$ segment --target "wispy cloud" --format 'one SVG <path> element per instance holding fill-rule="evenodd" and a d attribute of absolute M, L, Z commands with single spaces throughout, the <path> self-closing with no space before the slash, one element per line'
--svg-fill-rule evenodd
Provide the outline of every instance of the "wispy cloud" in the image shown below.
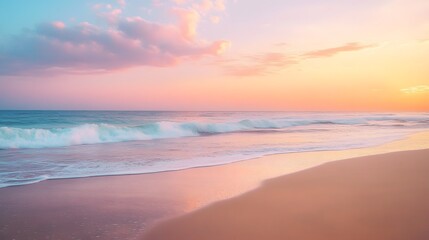
<path fill-rule="evenodd" d="M 363 49 L 375 47 L 376 45 L 373 44 L 367 45 L 355 42 L 351 42 L 353 43 L 348 43 L 344 45 L 336 47 L 329 48 L 311 51 L 303 54 L 302 56 L 308 58 L 330 57 L 343 52 L 348 52 L 361 50 Z"/>
<path fill-rule="evenodd" d="M 230 59 L 227 61 L 219 62 L 227 75 L 242 76 L 259 76 L 277 72 L 293 64 L 297 64 L 310 58 L 315 58 L 330 57 L 342 52 L 347 52 L 356 51 L 377 46 L 374 44 L 368 45 L 357 43 L 347 43 L 347 44 L 337 47 L 311 51 L 301 54 L 287 55 L 280 52 L 270 52 L 245 56 L 238 59 Z M 279 43 L 274 44 L 280 47 L 287 46 L 287 44 L 283 42 Z"/>
<path fill-rule="evenodd" d="M 406 88 L 400 89 L 400 91 L 406 94 L 424 93 L 429 93 L 429 86 L 427 85 L 417 85 L 419 86 L 414 86 Z"/>
<path fill-rule="evenodd" d="M 227 75 L 242 76 L 254 76 L 265 75 L 271 73 L 276 72 L 292 64 L 297 63 L 294 59 L 282 53 L 278 52 L 267 52 L 269 53 L 264 53 L 246 56 L 240 59 L 236 60 L 231 60 L 227 61 L 222 64 L 224 70 Z"/>
<path fill-rule="evenodd" d="M 86 22 L 69 26 L 65 23 L 60 21 L 40 24 L 32 30 L 26 31 L 4 43 L 4 47 L 0 49 L 0 75 L 16 75 L 55 70 L 57 72 L 93 72 L 108 71 L 138 66 L 152 66 L 163 67 L 175 65 L 186 59 L 194 59 L 209 55 L 217 55 L 223 52 L 229 45 L 229 41 L 219 40 L 208 42 L 198 36 L 197 31 L 200 15 L 195 10 L 175 7 L 172 11 L 176 17 L 176 21 L 171 23 L 162 23 L 152 22 L 139 17 L 123 17 L 121 9 L 107 8 L 111 9 L 105 17 L 109 25 L 106 29 Z M 97 9 L 107 9 L 106 6 L 96 6 Z M 126 1 L 118 1 L 118 3 L 124 5 Z"/>

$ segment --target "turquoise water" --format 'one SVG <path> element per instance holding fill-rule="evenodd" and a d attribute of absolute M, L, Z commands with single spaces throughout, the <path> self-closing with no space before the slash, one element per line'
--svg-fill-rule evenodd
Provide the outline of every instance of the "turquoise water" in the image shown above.
<path fill-rule="evenodd" d="M 429 113 L 337 113 L 309 112 L 305 113 L 287 112 L 145 112 L 101 111 L 0 111 L 0 187 L 28 184 L 50 179 L 157 172 L 220 164 L 249 159 L 269 154 L 296 152 L 347 149 L 373 146 L 404 138 L 410 134 L 429 129 Z"/>

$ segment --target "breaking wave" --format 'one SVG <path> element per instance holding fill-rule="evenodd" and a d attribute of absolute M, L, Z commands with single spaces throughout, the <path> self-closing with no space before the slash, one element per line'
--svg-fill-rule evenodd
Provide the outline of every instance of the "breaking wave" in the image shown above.
<path fill-rule="evenodd" d="M 183 122 L 170 122 L 166 121 L 149 123 L 138 126 L 122 126 L 99 123 L 83 124 L 75 127 L 59 128 L 28 128 L 6 127 L 0 127 L 0 149 L 19 148 L 37 148 L 60 147 L 75 145 L 104 143 L 171 138 L 176 138 L 198 136 L 210 134 L 217 134 L 237 132 L 273 130 L 283 129 L 291 127 L 303 126 L 317 124 L 336 124 L 349 125 L 368 124 L 369 121 L 376 121 L 391 120 L 387 118 L 371 119 L 355 118 L 353 119 L 321 120 L 299 120 L 295 119 L 259 120 L 252 120 L 248 119 L 235 122 L 213 123 Z"/>

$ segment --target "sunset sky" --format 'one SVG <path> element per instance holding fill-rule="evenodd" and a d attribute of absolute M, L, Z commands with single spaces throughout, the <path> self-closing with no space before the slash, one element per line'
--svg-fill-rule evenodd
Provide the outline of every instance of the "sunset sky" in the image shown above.
<path fill-rule="evenodd" d="M 111 110 L 277 110 L 302 111 L 429 111 L 429 0 L 273 0 L 269 1 L 249 0 L 77 0 L 70 1 L 37 0 L 0 1 L 0 109 L 88 109 Z"/>

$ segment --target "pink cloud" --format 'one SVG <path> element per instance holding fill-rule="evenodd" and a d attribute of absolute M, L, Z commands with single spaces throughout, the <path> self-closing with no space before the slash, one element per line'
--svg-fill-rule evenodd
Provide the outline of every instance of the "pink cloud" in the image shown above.
<path fill-rule="evenodd" d="M 302 54 L 288 56 L 280 52 L 270 52 L 246 56 L 236 60 L 230 60 L 217 63 L 221 65 L 227 75 L 242 76 L 256 76 L 274 73 L 284 68 L 293 64 L 297 64 L 310 58 L 323 57 L 330 57 L 339 53 L 344 52 L 356 51 L 377 46 L 376 44 L 372 44 L 366 45 L 354 42 L 355 43 L 348 43 L 338 47 L 324 49 L 312 51 Z M 286 46 L 284 42 L 275 44 L 275 46 Z"/>
<path fill-rule="evenodd" d="M 344 45 L 338 47 L 322 49 L 320 50 L 311 51 L 302 55 L 305 57 L 310 58 L 326 57 L 330 57 L 342 52 L 345 52 L 356 51 L 368 48 L 374 47 L 377 45 L 363 45 L 359 43 L 355 42 L 351 43 L 348 43 Z"/>
<path fill-rule="evenodd" d="M 183 36 L 184 36 L 189 40 L 191 40 L 195 38 L 197 25 L 200 18 L 200 16 L 195 10 L 191 10 L 179 8 L 176 8 L 172 11 L 178 16 L 179 22 L 179 26 Z"/>
<path fill-rule="evenodd" d="M 122 14 L 122 10 L 120 9 L 113 9 L 110 11 L 106 12 L 98 13 L 98 16 L 104 19 L 109 23 L 111 24 L 115 24 L 119 19 L 121 14 Z"/>
<path fill-rule="evenodd" d="M 242 57 L 240 59 L 224 60 L 217 63 L 224 69 L 224 70 L 227 75 L 242 76 L 256 76 L 274 73 L 293 64 L 297 64 L 310 58 L 323 57 L 329 57 L 342 52 L 356 51 L 377 46 L 376 44 L 365 45 L 358 43 L 350 43 L 337 47 L 311 51 L 303 54 L 291 55 L 286 55 L 280 52 L 270 52 L 259 54 L 255 54 Z M 285 43 L 278 43 L 274 46 L 285 46 Z"/>
<path fill-rule="evenodd" d="M 63 29 L 65 28 L 65 24 L 64 23 L 60 21 L 55 21 L 57 22 L 52 22 L 52 26 L 58 29 Z"/>
<path fill-rule="evenodd" d="M 229 41 L 222 40 L 220 41 L 216 41 L 211 44 L 210 48 L 210 52 L 215 53 L 217 55 L 223 54 L 230 46 L 231 45 Z"/>
<path fill-rule="evenodd" d="M 115 25 L 111 25 L 107 30 L 85 22 L 70 27 L 61 22 L 46 23 L 38 25 L 34 30 L 28 31 L 16 36 L 7 43 L 7 47 L 0 49 L 0 75 L 13 75 L 48 72 L 87 73 L 109 71 L 140 66 L 148 66 L 165 67 L 174 65 L 186 60 L 195 59 L 210 55 L 215 56 L 222 53 L 229 45 L 228 41 L 220 40 L 209 42 L 199 38 L 197 31 L 199 16 L 194 10 L 181 9 L 177 8 L 174 12 L 177 18 L 176 22 L 168 24 L 151 22 L 139 17 L 129 18 L 117 17 Z"/>

